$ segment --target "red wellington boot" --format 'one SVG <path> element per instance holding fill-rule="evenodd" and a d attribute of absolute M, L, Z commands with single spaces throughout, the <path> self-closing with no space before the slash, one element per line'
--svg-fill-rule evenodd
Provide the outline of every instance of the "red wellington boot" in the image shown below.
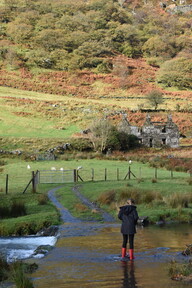
<path fill-rule="evenodd" d="M 122 257 L 123 259 L 126 255 L 126 248 L 122 248 Z"/>
<path fill-rule="evenodd" d="M 134 258 L 134 250 L 133 249 L 129 249 L 129 254 L 130 260 L 133 260 Z"/>

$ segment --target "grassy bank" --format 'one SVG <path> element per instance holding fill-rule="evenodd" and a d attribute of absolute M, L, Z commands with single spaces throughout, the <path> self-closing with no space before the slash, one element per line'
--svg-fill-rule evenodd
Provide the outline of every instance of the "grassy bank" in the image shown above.
<path fill-rule="evenodd" d="M 0 257 L 0 284 L 2 281 L 2 286 L 0 287 L 14 287 L 12 286 L 19 288 L 23 287 L 28 288 L 32 288 L 34 287 L 31 280 L 28 277 L 28 275 L 34 272 L 38 267 L 38 265 L 34 263 L 32 264 L 25 263 L 21 261 L 17 261 L 12 263 L 7 263 L 7 262 L 4 258 Z"/>
<path fill-rule="evenodd" d="M 33 193 L 21 194 L 1 195 L 1 199 L 0 210 L 1 214 L 0 227 L 0 236 L 19 235 L 30 235 L 35 234 L 42 229 L 51 225 L 55 225 L 59 224 L 59 213 L 53 205 L 48 199 L 44 191 L 47 191 L 48 187 L 41 188 L 41 193 L 31 194 Z"/>

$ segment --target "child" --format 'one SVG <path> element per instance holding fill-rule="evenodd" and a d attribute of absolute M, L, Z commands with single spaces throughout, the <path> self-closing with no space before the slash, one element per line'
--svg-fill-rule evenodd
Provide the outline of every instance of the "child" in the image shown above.
<path fill-rule="evenodd" d="M 121 221 L 122 219 L 121 232 L 123 235 L 122 253 L 122 257 L 123 259 L 126 255 L 127 245 L 128 239 L 129 241 L 129 254 L 130 260 L 133 260 L 134 258 L 134 235 L 136 232 L 136 227 L 137 221 L 139 217 L 137 212 L 136 207 L 134 204 L 134 200 L 132 199 L 128 199 L 127 201 L 127 205 L 120 207 L 120 210 L 118 216 L 118 217 Z"/>

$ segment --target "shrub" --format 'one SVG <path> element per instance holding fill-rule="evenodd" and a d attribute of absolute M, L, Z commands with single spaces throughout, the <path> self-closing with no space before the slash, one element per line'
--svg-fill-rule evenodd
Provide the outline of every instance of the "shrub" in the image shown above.
<path fill-rule="evenodd" d="M 99 196 L 97 201 L 101 204 L 104 205 L 109 205 L 113 202 L 115 201 L 116 196 L 116 192 L 113 190 L 109 191 L 103 193 Z"/>
<path fill-rule="evenodd" d="M 24 202 L 18 202 L 18 200 L 13 200 L 10 210 L 10 217 L 18 217 L 23 216 L 27 214 L 26 212 L 26 208 Z"/>
<path fill-rule="evenodd" d="M 141 194 L 141 190 L 140 189 L 129 187 L 131 188 L 124 189 L 119 192 L 118 198 L 118 202 L 126 201 L 126 200 L 130 198 L 135 200 L 136 203 L 140 203 Z"/>
<path fill-rule="evenodd" d="M 141 201 L 142 203 L 146 203 L 147 204 L 153 202 L 155 200 L 161 200 L 162 198 L 161 194 L 159 192 L 153 191 L 147 191 L 143 193 L 142 192 Z"/>
<path fill-rule="evenodd" d="M 0 160 L 0 166 L 2 166 L 6 165 L 6 162 L 4 160 Z"/>
<path fill-rule="evenodd" d="M 76 205 L 75 203 L 74 209 L 75 207 L 76 211 L 80 212 L 84 212 L 88 210 L 88 208 L 84 205 L 81 203 L 77 203 Z"/>
<path fill-rule="evenodd" d="M 8 207 L 4 206 L 5 207 L 1 206 L 0 207 L 0 219 L 9 218 L 10 216 L 10 211 Z"/>
<path fill-rule="evenodd" d="M 143 178 L 139 178 L 138 177 L 137 182 L 140 183 L 144 182 L 144 179 Z"/>
<path fill-rule="evenodd" d="M 89 152 L 87 151 L 92 151 L 93 149 L 93 147 L 90 141 L 88 140 L 90 139 L 82 138 L 71 138 L 70 140 L 71 148 L 74 150 L 83 152 L 84 151 Z"/>
<path fill-rule="evenodd" d="M 161 83 L 167 87 L 175 87 L 183 89 L 186 89 L 191 88 L 191 71 L 192 65 L 191 61 L 189 61 L 188 57 L 179 57 L 167 61 L 162 65 L 159 71 L 157 79 L 159 83 Z"/>
<path fill-rule="evenodd" d="M 183 207 L 184 208 L 188 208 L 188 206 L 192 199 L 192 196 L 188 194 L 182 194 L 176 193 L 172 195 L 167 198 L 167 202 L 170 207 L 173 208 Z"/>
<path fill-rule="evenodd" d="M 192 178 L 191 176 L 188 180 L 187 178 L 187 183 L 190 185 L 192 185 Z"/>
<path fill-rule="evenodd" d="M 126 182 L 126 187 L 132 187 L 132 184 L 128 182 L 127 184 Z"/>
<path fill-rule="evenodd" d="M 147 58 L 147 64 L 149 64 L 151 66 L 156 67 L 160 67 L 161 63 L 162 65 L 163 59 L 160 57 L 149 57 L 151 58 Z"/>
<path fill-rule="evenodd" d="M 46 205 L 49 200 L 48 196 L 45 194 L 40 194 L 38 197 L 38 204 L 41 205 Z"/>

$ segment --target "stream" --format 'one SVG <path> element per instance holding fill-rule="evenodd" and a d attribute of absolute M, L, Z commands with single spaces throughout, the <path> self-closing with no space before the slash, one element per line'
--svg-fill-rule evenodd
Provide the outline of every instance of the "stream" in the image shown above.
<path fill-rule="evenodd" d="M 192 243 L 192 234 L 191 225 L 176 225 L 160 227 L 153 227 L 139 228 L 135 238 L 135 261 L 122 262 L 120 257 L 121 249 L 121 236 L 119 232 L 120 225 L 114 224 L 97 224 L 83 223 L 81 224 L 62 225 L 60 231 L 61 235 L 54 249 L 49 253 L 47 257 L 38 260 L 39 268 L 32 276 L 35 286 L 40 288 L 49 287 L 66 287 L 70 288 L 81 287 L 111 287 L 122 288 L 127 287 L 131 288 L 138 287 L 156 287 L 160 288 L 173 287 L 187 287 L 185 284 L 171 280 L 168 275 L 168 266 L 170 261 L 174 259 L 178 261 L 182 261 L 187 258 L 180 253 L 187 243 Z"/>
<path fill-rule="evenodd" d="M 53 203 L 57 206 L 61 213 L 61 217 L 67 223 L 60 226 L 60 237 L 57 242 L 55 248 L 44 258 L 38 259 L 39 268 L 32 276 L 35 287 L 40 288 L 54 287 L 63 288 L 74 288 L 78 287 L 83 288 L 88 287 L 123 288 L 127 287 L 131 288 L 138 287 L 148 288 L 152 287 L 165 288 L 175 287 L 180 288 L 186 288 L 186 284 L 171 280 L 168 274 L 168 266 L 171 260 L 183 261 L 187 258 L 180 253 L 184 250 L 186 244 L 192 243 L 192 225 L 188 224 L 176 224 L 166 225 L 162 227 L 158 226 L 138 227 L 135 239 L 135 261 L 121 261 L 121 251 L 122 237 L 120 231 L 120 225 L 119 221 L 114 221 L 109 214 L 103 213 L 104 223 L 84 222 L 78 221 L 72 217 L 67 210 L 58 203 L 54 195 L 56 189 L 49 191 L 49 196 Z M 75 189 L 76 194 L 84 204 L 88 205 L 87 200 L 83 198 L 79 190 Z"/>
<path fill-rule="evenodd" d="M 45 257 L 36 259 L 29 260 L 35 262 L 39 265 L 38 270 L 31 275 L 35 288 L 42 288 L 53 287 L 62 288 L 74 288 L 78 287 L 83 288 L 89 287 L 122 288 L 132 288 L 136 287 L 141 288 L 167 288 L 174 287 L 181 288 L 192 287 L 184 283 L 171 280 L 168 274 L 168 267 L 171 260 L 182 261 L 189 261 L 188 257 L 182 256 L 181 251 L 185 250 L 185 244 L 192 244 L 192 225 L 188 224 L 171 224 L 160 227 L 155 225 L 146 227 L 138 227 L 135 239 L 135 261 L 121 261 L 121 251 L 122 237 L 120 231 L 120 221 L 114 221 L 109 217 L 111 221 L 102 223 L 94 222 L 84 222 L 75 218 L 59 203 L 54 194 L 57 189 L 49 190 L 49 197 L 61 212 L 61 218 L 66 222 L 59 229 L 59 238 L 47 239 L 51 237 L 38 237 L 56 245 Z M 104 217 L 108 217 L 105 213 Z"/>

